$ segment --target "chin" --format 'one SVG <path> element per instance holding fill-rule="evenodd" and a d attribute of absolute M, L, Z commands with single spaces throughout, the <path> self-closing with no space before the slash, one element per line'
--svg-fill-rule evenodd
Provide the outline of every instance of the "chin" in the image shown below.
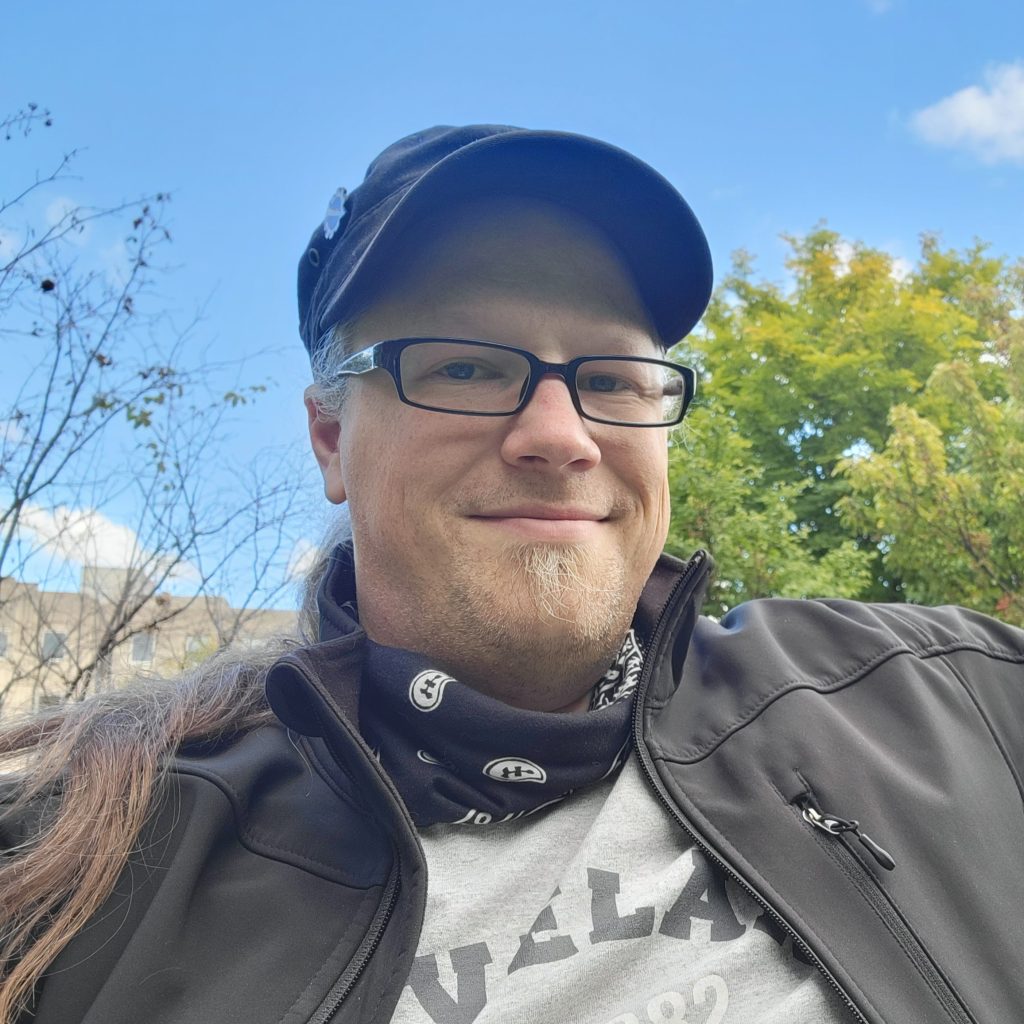
<path fill-rule="evenodd" d="M 623 609 L 624 589 L 621 563 L 608 564 L 610 560 L 590 545 L 519 544 L 510 551 L 511 573 L 504 590 L 505 598 L 500 603 L 509 605 L 510 620 L 527 620 L 531 628 L 544 634 L 563 635 L 581 640 L 602 641 L 608 628 L 616 629 L 623 618 L 628 622 L 634 609 Z"/>
<path fill-rule="evenodd" d="M 637 595 L 625 585 L 627 580 L 621 552 L 607 552 L 593 545 L 559 545 L 528 543 L 486 554 L 468 549 L 451 551 L 442 571 L 439 566 L 432 590 L 420 596 L 418 615 L 405 622 L 416 630 L 406 645 L 435 657 L 464 681 L 501 679 L 512 673 L 516 679 L 555 681 L 584 672 L 594 674 L 594 682 L 613 657 L 633 619 Z"/>

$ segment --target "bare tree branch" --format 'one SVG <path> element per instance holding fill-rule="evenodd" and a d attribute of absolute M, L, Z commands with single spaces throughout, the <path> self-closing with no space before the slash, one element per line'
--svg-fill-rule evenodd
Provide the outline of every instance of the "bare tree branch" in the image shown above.
<path fill-rule="evenodd" d="M 259 471 L 233 467 L 224 453 L 233 422 L 266 387 L 261 383 L 242 383 L 235 363 L 190 357 L 196 321 L 179 331 L 151 300 L 151 287 L 162 271 L 155 256 L 169 241 L 166 192 L 102 208 L 75 206 L 59 212 L 47 226 L 30 222 L 27 201 L 69 177 L 74 151 L 0 204 L 0 238 L 20 240 L 0 264 L 0 335 L 24 368 L 17 384 L 0 397 L 0 651 L 0 704 L 25 690 L 74 699 L 117 676 L 139 634 L 169 635 L 168 629 L 201 631 L 213 647 L 237 640 L 289 586 L 285 570 L 302 519 L 294 465 L 265 459 Z M 121 224 L 125 263 L 112 278 L 82 243 L 87 228 L 107 230 Z M 9 140 L 50 123 L 49 113 L 32 106 L 0 122 L 0 130 Z M 73 566 L 82 567 L 77 591 L 67 590 Z M 26 351 L 42 353 L 34 363 L 23 359 Z"/>

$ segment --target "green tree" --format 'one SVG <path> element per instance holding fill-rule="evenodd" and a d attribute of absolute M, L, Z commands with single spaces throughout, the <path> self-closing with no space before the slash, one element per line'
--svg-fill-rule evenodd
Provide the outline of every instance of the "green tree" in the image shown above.
<path fill-rule="evenodd" d="M 727 605 L 751 595 L 821 593 L 884 600 L 903 600 L 902 561 L 893 558 L 876 522 L 852 512 L 845 500 L 855 486 L 846 468 L 885 449 L 895 425 L 889 413 L 899 407 L 918 411 L 951 439 L 965 428 L 956 410 L 959 399 L 932 382 L 938 367 L 954 364 L 968 368 L 980 400 L 1007 400 L 1008 338 L 1020 325 L 1021 271 L 990 255 L 981 243 L 961 252 L 942 249 L 935 237 L 925 235 L 916 267 L 901 267 L 885 252 L 845 240 L 821 226 L 803 238 L 790 238 L 792 289 L 754 280 L 751 259 L 742 252 L 711 303 L 702 332 L 688 339 L 676 354 L 701 368 L 700 394 L 688 430 L 690 454 L 672 461 L 671 480 L 676 509 L 671 538 L 680 550 L 692 540 L 710 547 L 719 564 L 719 598 Z"/>
<path fill-rule="evenodd" d="M 706 547 L 715 555 L 716 573 L 704 610 L 716 617 L 744 600 L 766 596 L 805 597 L 824 596 L 857 597 L 870 583 L 871 556 L 848 539 L 819 558 L 808 546 L 808 527 L 796 525 L 795 504 L 809 483 L 770 481 L 751 441 L 741 435 L 733 416 L 708 404 L 694 410 L 686 432 L 674 446 L 670 462 L 670 479 L 673 492 L 673 517 L 667 544 L 668 551 L 684 558 L 697 547 Z"/>
<path fill-rule="evenodd" d="M 843 518 L 878 539 L 885 567 L 901 574 L 908 598 L 919 602 L 964 604 L 1024 627 L 1024 373 L 1024 336 L 1011 343 L 1005 358 L 973 366 L 960 362 L 939 365 L 930 377 L 919 411 L 905 404 L 895 406 L 888 415 L 891 432 L 884 449 L 862 458 L 848 458 L 837 467 L 853 491 L 840 503 Z M 999 378 L 1005 386 L 994 394 L 985 394 Z"/>

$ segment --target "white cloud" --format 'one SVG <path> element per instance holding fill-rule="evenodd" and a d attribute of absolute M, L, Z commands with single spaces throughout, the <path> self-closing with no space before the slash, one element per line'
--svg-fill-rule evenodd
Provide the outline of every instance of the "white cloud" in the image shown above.
<path fill-rule="evenodd" d="M 22 537 L 56 558 L 66 562 L 103 568 L 146 568 L 152 575 L 162 571 L 168 566 L 166 560 L 147 552 L 141 544 L 135 531 L 110 519 L 97 509 L 60 506 L 51 509 L 30 505 L 22 510 L 19 521 L 19 531 Z M 188 562 L 175 567 L 171 577 L 176 579 L 196 577 L 196 569 Z"/>
<path fill-rule="evenodd" d="M 50 553 L 66 561 L 108 568 L 124 568 L 137 563 L 141 549 L 137 535 L 129 527 L 116 523 L 95 509 L 75 509 L 64 505 L 49 509 L 37 506 L 27 506 L 20 516 L 20 528 Z"/>
<path fill-rule="evenodd" d="M 12 231 L 0 228 L 0 268 L 10 261 L 21 248 L 22 240 Z"/>
<path fill-rule="evenodd" d="M 888 12 L 893 6 L 893 0 L 866 0 L 867 6 L 872 13 L 880 15 Z"/>
<path fill-rule="evenodd" d="M 984 86 L 973 85 L 963 89 L 914 114 L 911 119 L 911 126 L 920 138 L 934 145 L 968 150 L 986 163 L 992 164 L 1003 161 L 1024 165 L 1024 62 L 991 66 L 984 74 Z"/>
<path fill-rule="evenodd" d="M 92 232 L 92 225 L 88 223 L 80 224 L 73 224 L 73 216 L 79 205 L 73 199 L 64 196 L 53 199 L 45 210 L 45 218 L 49 226 L 53 227 L 63 223 L 64 227 L 72 227 L 64 237 L 69 241 L 80 246 L 85 246 Z"/>
<path fill-rule="evenodd" d="M 7 442 L 12 444 L 16 444 L 24 440 L 25 434 L 18 421 L 14 418 L 0 421 L 0 442 Z"/>
<path fill-rule="evenodd" d="M 130 258 L 127 247 L 123 240 L 117 240 L 109 246 L 100 251 L 99 256 L 107 278 L 113 288 L 123 288 L 128 282 L 131 269 Z"/>

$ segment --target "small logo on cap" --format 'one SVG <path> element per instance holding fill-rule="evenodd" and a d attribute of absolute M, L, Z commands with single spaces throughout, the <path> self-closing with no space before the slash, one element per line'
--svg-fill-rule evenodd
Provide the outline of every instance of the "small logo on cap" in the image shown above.
<path fill-rule="evenodd" d="M 448 683 L 453 681 L 451 677 L 438 670 L 427 670 L 417 674 L 412 680 L 409 690 L 409 698 L 414 707 L 425 712 L 433 711 L 440 705 L 444 690 Z"/>
<path fill-rule="evenodd" d="M 507 782 L 525 782 L 542 783 L 546 781 L 546 771 L 534 762 L 526 759 L 514 757 L 504 757 L 490 761 L 483 769 L 483 773 L 487 776 L 498 781 Z"/>
<path fill-rule="evenodd" d="M 345 214 L 344 203 L 348 194 L 344 187 L 339 187 L 329 201 L 326 214 L 323 223 L 323 230 L 325 239 L 330 240 L 334 237 Z"/>

